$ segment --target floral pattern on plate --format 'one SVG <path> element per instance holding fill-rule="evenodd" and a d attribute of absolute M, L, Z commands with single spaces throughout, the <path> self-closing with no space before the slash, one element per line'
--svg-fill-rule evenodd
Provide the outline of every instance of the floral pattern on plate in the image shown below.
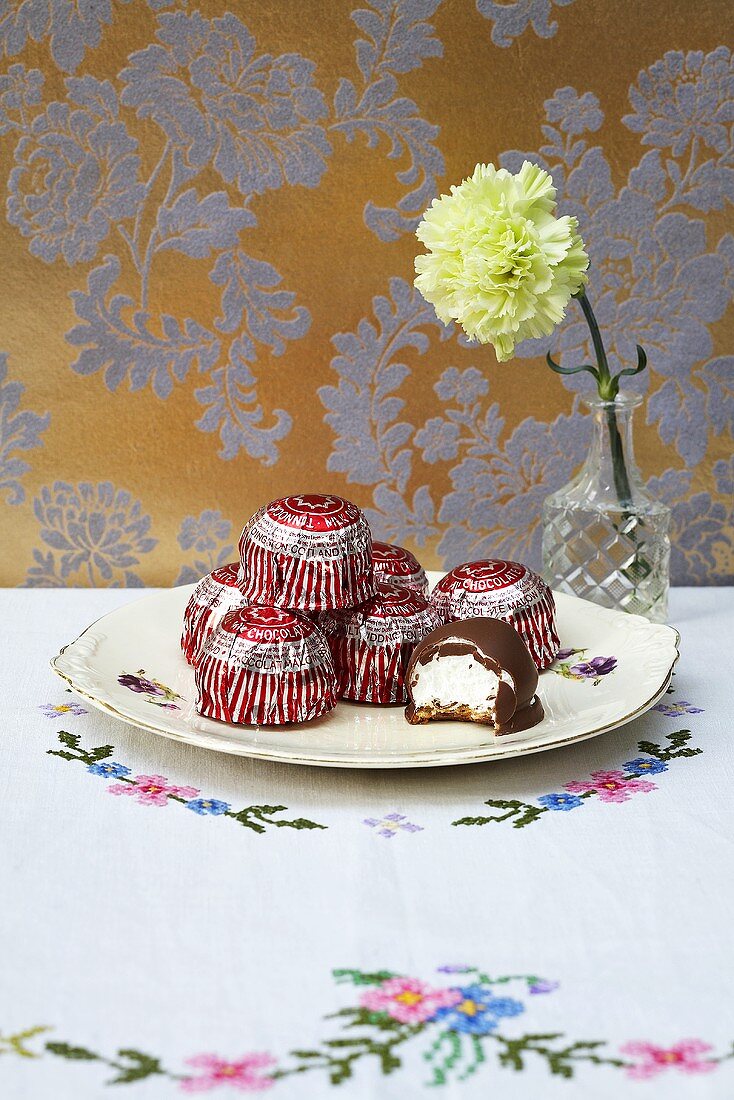
<path fill-rule="evenodd" d="M 135 674 L 123 672 L 117 678 L 117 682 L 131 691 L 144 696 L 147 702 L 167 710 L 179 710 L 180 708 L 174 701 L 183 698 L 164 684 L 152 678 L 147 676 L 144 669 L 139 669 Z"/>
<path fill-rule="evenodd" d="M 587 648 L 566 648 L 559 651 L 554 662 L 550 667 L 550 671 L 567 679 L 585 682 L 591 682 L 592 686 L 597 686 L 603 678 L 615 671 L 618 662 L 616 656 L 597 656 L 586 659 L 583 655 L 587 652 Z M 577 657 L 583 658 L 580 660 L 573 660 Z"/>

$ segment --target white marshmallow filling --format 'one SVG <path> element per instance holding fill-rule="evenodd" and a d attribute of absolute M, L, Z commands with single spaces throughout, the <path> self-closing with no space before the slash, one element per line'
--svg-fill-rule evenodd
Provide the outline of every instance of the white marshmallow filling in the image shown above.
<path fill-rule="evenodd" d="M 495 711 L 500 682 L 506 683 L 514 690 L 514 680 L 504 668 L 499 674 L 477 661 L 474 654 L 444 655 L 440 653 L 424 664 L 416 664 L 412 670 L 410 693 L 416 710 L 425 707 L 437 710 L 450 711 L 463 706 L 470 708 L 472 712 L 490 716 L 495 721 Z"/>

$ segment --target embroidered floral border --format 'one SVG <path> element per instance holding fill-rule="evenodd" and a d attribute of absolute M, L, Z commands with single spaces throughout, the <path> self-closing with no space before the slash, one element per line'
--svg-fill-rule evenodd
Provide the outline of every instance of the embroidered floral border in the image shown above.
<path fill-rule="evenodd" d="M 489 799 L 483 804 L 503 812 L 497 815 L 464 817 L 453 821 L 453 825 L 478 826 L 511 820 L 514 828 L 522 828 L 536 822 L 547 812 L 570 811 L 582 807 L 587 799 L 596 799 L 605 803 L 626 803 L 635 793 L 648 793 L 657 789 L 657 784 L 642 776 L 659 775 L 668 770 L 670 762 L 700 754 L 704 750 L 688 745 L 692 731 L 684 729 L 666 736 L 667 746 L 644 740 L 637 742 L 640 755 L 623 763 L 620 769 L 593 771 L 588 780 L 575 780 L 564 783 L 562 792 L 551 792 L 538 796 L 534 803 L 516 799 Z"/>
<path fill-rule="evenodd" d="M 57 737 L 63 748 L 47 750 L 48 754 L 65 760 L 83 763 L 90 775 L 117 781 L 106 788 L 112 795 L 132 797 L 139 805 L 165 807 L 170 803 L 176 803 L 198 815 L 229 818 L 258 834 L 264 833 L 270 827 L 302 830 L 323 829 L 328 827 L 305 818 L 275 820 L 274 815 L 285 812 L 288 808 L 282 805 L 252 805 L 235 811 L 229 803 L 219 799 L 203 797 L 197 788 L 173 784 L 164 776 L 156 774 L 132 775 L 130 767 L 110 759 L 115 749 L 109 744 L 86 749 L 82 748 L 80 736 L 62 730 Z"/>
<path fill-rule="evenodd" d="M 562 1032 L 541 1033 L 522 1029 L 520 1022 L 533 1012 L 533 998 L 555 993 L 559 983 L 529 974 L 494 977 L 470 965 L 447 965 L 437 968 L 444 981 L 430 982 L 388 971 L 366 972 L 356 969 L 333 970 L 335 981 L 352 986 L 358 993 L 328 1018 L 341 1024 L 338 1034 L 309 1049 L 294 1049 L 280 1059 L 269 1052 L 248 1052 L 229 1059 L 213 1053 L 198 1053 L 184 1060 L 185 1070 L 168 1069 L 158 1057 L 127 1047 L 110 1056 L 65 1042 L 45 1041 L 39 1050 L 34 1044 L 49 1028 L 34 1027 L 0 1038 L 0 1053 L 12 1053 L 29 1059 L 48 1056 L 100 1064 L 113 1071 L 106 1084 L 131 1084 L 156 1076 L 166 1079 L 186 1093 L 202 1092 L 224 1087 L 255 1093 L 275 1088 L 282 1079 L 314 1073 L 323 1075 L 324 1083 L 336 1087 L 355 1076 L 362 1061 L 375 1059 L 383 1077 L 403 1070 L 403 1048 L 416 1046 L 426 1067 L 422 1085 L 439 1087 L 467 1080 L 491 1065 L 522 1072 L 535 1062 L 544 1063 L 549 1074 L 570 1080 L 581 1069 L 613 1071 L 640 1082 L 673 1072 L 689 1075 L 709 1075 L 734 1058 L 734 1048 L 718 1053 L 712 1045 L 700 1039 L 683 1038 L 667 1045 L 634 1039 L 615 1048 L 603 1039 L 571 1039 Z"/>

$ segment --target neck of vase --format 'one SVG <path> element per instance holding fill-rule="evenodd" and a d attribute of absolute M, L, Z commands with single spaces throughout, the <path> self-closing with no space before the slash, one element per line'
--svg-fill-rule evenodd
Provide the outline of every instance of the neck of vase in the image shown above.
<path fill-rule="evenodd" d="M 633 440 L 633 416 L 635 409 L 642 404 L 643 398 L 636 394 L 619 395 L 614 401 L 606 401 L 596 396 L 582 399 L 593 419 L 592 441 L 584 469 L 588 476 L 592 476 L 601 489 L 620 496 L 620 475 L 624 480 L 632 495 L 641 487 L 641 476 L 635 460 Z"/>

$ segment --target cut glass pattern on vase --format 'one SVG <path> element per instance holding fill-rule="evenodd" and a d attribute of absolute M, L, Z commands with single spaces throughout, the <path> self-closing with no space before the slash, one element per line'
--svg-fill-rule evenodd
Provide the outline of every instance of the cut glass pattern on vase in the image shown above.
<path fill-rule="evenodd" d="M 634 459 L 632 436 L 632 414 L 643 398 L 630 394 L 610 402 L 597 398 L 586 400 L 594 419 L 593 438 L 587 459 L 574 480 L 547 498 L 543 507 L 543 556 L 545 580 L 555 589 L 612 608 L 646 616 L 654 622 L 666 622 L 669 581 L 669 540 L 670 508 L 648 495 Z"/>

